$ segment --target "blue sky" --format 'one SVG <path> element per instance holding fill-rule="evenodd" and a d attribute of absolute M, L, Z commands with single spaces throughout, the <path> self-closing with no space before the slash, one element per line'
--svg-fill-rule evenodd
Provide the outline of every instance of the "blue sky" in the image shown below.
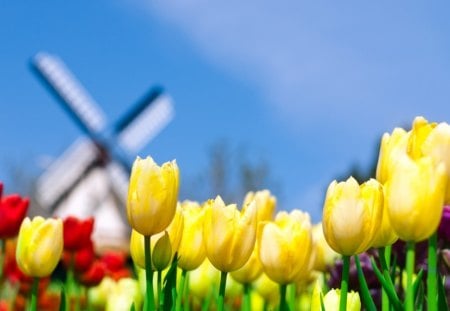
<path fill-rule="evenodd" d="M 248 145 L 253 156 L 267 159 L 273 176 L 280 184 L 284 194 L 279 206 L 283 209 L 299 208 L 310 212 L 314 220 L 319 220 L 325 187 L 337 176 L 344 174 L 354 165 L 367 167 L 373 159 L 377 142 L 384 132 L 409 124 L 417 114 L 434 121 L 450 121 L 450 39 L 449 4 L 441 0 L 429 5 L 385 1 L 374 3 L 348 2 L 344 4 L 324 1 L 304 2 L 229 1 L 218 3 L 207 1 L 83 1 L 72 2 L 47 1 L 43 2 L 8 1 L 0 3 L 0 128 L 3 134 L 0 146 L 0 181 L 8 178 L 8 164 L 13 163 L 34 171 L 41 156 L 56 156 L 81 134 L 79 130 L 31 72 L 27 63 L 36 52 L 45 51 L 59 55 L 103 108 L 109 120 L 114 121 L 152 85 L 162 84 L 174 99 L 176 116 L 166 129 L 141 152 L 142 156 L 150 154 L 160 163 L 176 158 L 185 181 L 206 167 L 208 147 L 217 140 L 224 139 L 234 145 Z"/>

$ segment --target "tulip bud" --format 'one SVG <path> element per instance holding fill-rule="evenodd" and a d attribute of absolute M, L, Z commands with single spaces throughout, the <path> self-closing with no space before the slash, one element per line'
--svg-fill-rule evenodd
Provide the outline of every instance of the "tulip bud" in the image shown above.
<path fill-rule="evenodd" d="M 61 219 L 45 219 L 38 216 L 30 220 L 30 218 L 25 218 L 21 225 L 18 237 L 16 253 L 16 260 L 21 271 L 27 275 L 33 277 L 45 277 L 51 274 L 60 260 L 63 248 L 63 227 Z"/>
<path fill-rule="evenodd" d="M 184 220 L 183 231 L 181 235 L 181 239 L 178 250 L 178 266 L 182 269 L 188 271 L 195 269 L 202 263 L 206 255 L 203 240 L 203 225 L 204 211 L 197 202 L 187 201 L 181 202 L 181 208 Z"/>
<path fill-rule="evenodd" d="M 235 204 L 225 205 L 219 195 L 215 200 L 211 200 L 206 203 L 203 228 L 203 238 L 205 242 L 205 248 L 207 257 L 216 268 L 223 272 L 230 272 L 238 269 L 244 265 L 250 256 L 255 244 L 256 234 L 256 205 L 252 204 L 245 206 L 241 212 L 238 211 Z"/>
<path fill-rule="evenodd" d="M 154 267 L 156 271 L 161 271 L 166 268 L 169 264 L 171 260 L 172 256 L 172 248 L 169 236 L 166 230 L 163 235 L 157 240 L 153 248 L 152 262 Z"/>
<path fill-rule="evenodd" d="M 150 236 L 163 231 L 170 223 L 174 216 L 177 203 L 179 184 L 179 172 L 178 167 L 175 161 L 164 163 L 161 167 L 156 164 L 150 156 L 144 159 L 138 157 L 133 164 L 130 180 L 127 203 L 127 214 L 128 220 L 132 228 L 141 234 L 146 236 Z"/>
<path fill-rule="evenodd" d="M 325 200 L 323 214 L 323 230 L 325 238 L 332 249 L 343 255 L 349 256 L 361 253 L 371 247 L 376 231 L 380 227 L 382 218 L 383 196 L 383 189 L 381 184 L 374 179 L 371 179 L 360 186 L 354 178 L 350 177 L 347 181 L 338 183 L 334 180 L 328 188 Z"/>
<path fill-rule="evenodd" d="M 290 214 L 283 212 L 279 212 L 276 217 L 275 222 L 263 222 L 261 225 L 261 231 L 258 237 L 258 241 L 260 248 L 259 254 L 261 263 L 265 272 L 271 279 L 280 284 L 287 284 L 293 282 L 299 274 L 305 274 L 310 266 L 310 257 L 313 251 L 311 227 L 309 214 L 294 209 Z"/>

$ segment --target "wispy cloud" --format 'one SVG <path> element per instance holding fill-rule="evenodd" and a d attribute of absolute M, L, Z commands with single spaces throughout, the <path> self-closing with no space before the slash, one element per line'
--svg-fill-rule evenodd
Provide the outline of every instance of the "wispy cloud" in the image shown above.
<path fill-rule="evenodd" d="M 320 118 L 324 122 L 331 122 L 346 127 L 362 126 L 366 124 L 385 127 L 401 119 L 408 120 L 422 108 L 424 113 L 432 112 L 436 105 L 429 103 L 422 105 L 427 93 L 439 91 L 438 87 L 428 79 L 450 82 L 450 76 L 439 68 L 440 59 L 445 53 L 439 42 L 440 35 L 430 22 L 429 12 L 421 8 L 410 8 L 386 6 L 371 6 L 305 5 L 295 1 L 289 2 L 230 1 L 219 3 L 192 0 L 179 2 L 158 2 L 150 8 L 163 18 L 176 25 L 194 42 L 200 52 L 213 63 L 253 83 L 273 106 L 279 117 L 292 121 L 297 129 L 300 124 L 310 125 Z M 441 95 L 449 99 L 449 91 Z"/>

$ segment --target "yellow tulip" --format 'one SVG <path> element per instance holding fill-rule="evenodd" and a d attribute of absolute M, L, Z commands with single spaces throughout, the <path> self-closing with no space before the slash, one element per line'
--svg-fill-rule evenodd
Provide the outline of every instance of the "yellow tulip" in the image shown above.
<path fill-rule="evenodd" d="M 134 279 L 130 278 L 122 278 L 112 287 L 112 291 L 108 293 L 105 309 L 105 311 L 110 311 L 129 310 L 133 304 L 136 310 L 140 309 L 142 304 L 143 298 L 140 291 L 138 281 Z"/>
<path fill-rule="evenodd" d="M 254 200 L 255 200 L 257 211 L 257 223 L 264 221 L 268 221 L 273 220 L 275 208 L 276 208 L 276 197 L 272 196 L 269 190 L 264 190 L 260 191 L 254 192 L 249 192 L 245 195 L 243 206 L 250 204 Z"/>
<path fill-rule="evenodd" d="M 250 256 L 255 245 L 256 233 L 256 207 L 254 202 L 246 206 L 239 212 L 235 204 L 226 205 L 219 195 L 215 200 L 209 200 L 205 205 L 205 211 L 203 229 L 203 238 L 205 242 L 206 255 L 213 265 L 219 270 L 223 272 L 230 272 L 239 269 L 246 263 Z"/>
<path fill-rule="evenodd" d="M 435 232 L 439 224 L 443 210 L 444 200 L 447 184 L 447 177 L 444 163 L 437 165 L 430 157 L 424 157 L 414 160 L 405 155 L 401 160 L 397 162 L 397 166 L 385 187 L 387 209 L 391 225 L 396 233 L 402 240 L 418 242 L 426 239 Z"/>
<path fill-rule="evenodd" d="M 340 289 L 331 289 L 323 298 L 323 303 L 326 311 L 339 311 L 340 293 Z M 361 301 L 358 292 L 351 291 L 347 293 L 347 300 L 346 311 L 357 311 L 361 310 Z M 322 310 L 321 306 L 320 297 L 322 294 L 320 286 L 316 285 L 313 291 L 311 305 L 311 311 L 320 311 Z"/>
<path fill-rule="evenodd" d="M 132 168 L 128 193 L 127 206 L 127 214 L 128 220 L 132 228 L 141 234 L 146 236 L 150 236 L 163 231 L 170 223 L 174 217 L 177 203 L 179 184 L 179 172 L 178 167 L 175 161 L 164 163 L 161 167 L 156 164 L 150 156 L 145 159 L 138 158 L 135 161 Z"/>
<path fill-rule="evenodd" d="M 354 178 L 350 177 L 347 181 L 338 183 L 334 180 L 328 188 L 326 195 L 323 212 L 323 229 L 325 238 L 332 249 L 343 255 L 349 256 L 361 253 L 370 248 L 375 237 L 376 230 L 380 227 L 382 219 L 383 195 L 383 189 L 381 184 L 374 179 L 371 179 L 360 186 Z"/>
<path fill-rule="evenodd" d="M 262 273 L 255 281 L 252 285 L 255 291 L 267 302 L 274 304 L 278 303 L 279 299 L 279 285 L 271 279 L 268 277 L 266 273 Z"/>
<path fill-rule="evenodd" d="M 165 231 L 167 231 L 170 241 L 172 249 L 172 257 L 178 252 L 180 243 L 181 241 L 184 228 L 184 218 L 181 210 L 181 206 L 178 202 L 175 214 L 171 222 Z M 160 238 L 158 237 L 164 233 L 160 233 L 155 235 L 155 238 Z"/>
<path fill-rule="evenodd" d="M 272 220 L 276 205 L 276 198 L 270 194 L 270 190 L 264 190 L 260 191 L 247 193 L 244 199 L 243 206 L 246 206 L 250 204 L 254 201 L 256 205 L 257 212 L 257 236 L 260 227 L 258 225 L 263 221 L 268 221 Z M 232 272 L 231 275 L 233 279 L 243 284 L 248 284 L 253 282 L 262 272 L 262 266 L 259 259 L 259 247 L 257 239 L 255 245 L 255 246 L 249 259 L 244 266 L 239 269 Z"/>
<path fill-rule="evenodd" d="M 395 166 L 395 163 L 400 155 L 406 153 L 408 142 L 409 134 L 405 130 L 400 128 L 395 128 L 391 135 L 385 133 L 382 138 L 376 172 L 376 177 L 379 182 L 383 184 L 388 180 L 390 173 Z"/>
<path fill-rule="evenodd" d="M 446 123 L 428 123 L 427 120 L 421 117 L 417 117 L 414 121 L 413 128 L 411 132 L 410 155 L 413 159 L 417 159 L 422 156 L 428 156 L 432 158 L 436 164 L 441 163 L 445 164 L 447 177 L 450 178 L 450 126 Z M 448 182 L 446 191 L 445 204 L 450 204 L 450 183 Z"/>
<path fill-rule="evenodd" d="M 214 288 L 219 281 L 220 277 L 220 273 L 211 263 L 206 257 L 201 265 L 195 269 L 189 272 L 189 276 L 188 280 L 189 284 L 189 293 L 198 298 L 203 299 L 207 297 L 215 290 Z"/>
<path fill-rule="evenodd" d="M 249 259 L 244 266 L 237 270 L 231 272 L 231 277 L 238 282 L 242 284 L 249 284 L 256 280 L 262 272 L 262 266 L 259 259 L 259 246 L 257 242 Z"/>
<path fill-rule="evenodd" d="M 310 265 L 310 257 L 313 251 L 313 245 L 310 219 L 309 214 L 294 209 L 290 214 L 283 212 L 279 212 L 276 217 L 274 222 L 264 222 L 260 225 L 261 229 L 258 239 L 260 249 L 259 253 L 261 263 L 265 272 L 271 279 L 280 284 L 287 284 L 293 282 L 299 274 L 306 272 Z"/>
<path fill-rule="evenodd" d="M 315 252 L 315 258 L 313 268 L 318 271 L 325 272 L 327 271 L 327 268 L 333 265 L 336 259 L 341 256 L 333 250 L 328 244 L 324 236 L 323 232 L 322 223 L 317 223 L 319 224 L 314 225 L 312 229 L 312 233 L 314 242 Z"/>
<path fill-rule="evenodd" d="M 372 247 L 378 248 L 387 246 L 391 245 L 399 239 L 393 228 L 390 221 L 387 206 L 387 199 L 385 199 L 382 210 L 382 219 L 381 224 L 377 231 L 376 231 L 374 239 L 372 243 Z"/>
<path fill-rule="evenodd" d="M 181 239 L 178 250 L 178 266 L 182 269 L 188 271 L 195 269 L 204 261 L 206 255 L 203 240 L 203 220 L 204 214 L 203 210 L 197 202 L 189 201 L 185 201 L 181 203 L 181 209 L 184 221 L 183 231 L 181 235 Z"/>
<path fill-rule="evenodd" d="M 63 248 L 63 224 L 61 219 L 47 219 L 37 216 L 31 220 L 28 217 L 24 219 L 21 225 L 18 237 L 16 253 L 16 257 L 17 263 L 21 271 L 27 275 L 33 277 L 45 277 L 50 275 L 55 268 L 61 257 Z"/>
<path fill-rule="evenodd" d="M 105 276 L 102 280 L 99 285 L 88 289 L 88 299 L 90 304 L 96 309 L 104 310 L 108 299 L 111 293 L 115 289 L 116 283 L 111 277 Z"/>

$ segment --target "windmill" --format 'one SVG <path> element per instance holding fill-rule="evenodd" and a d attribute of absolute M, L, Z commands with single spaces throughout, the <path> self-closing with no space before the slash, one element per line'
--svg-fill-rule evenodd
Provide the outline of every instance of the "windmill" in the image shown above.
<path fill-rule="evenodd" d="M 125 213 L 126 194 L 131 166 L 131 155 L 135 154 L 162 130 L 173 119 L 174 113 L 171 98 L 159 87 L 154 87 L 115 123 L 108 125 L 105 115 L 92 97 L 58 57 L 45 53 L 39 53 L 31 60 L 31 68 L 56 98 L 72 119 L 79 127 L 84 135 L 78 139 L 60 156 L 52 163 L 38 179 L 36 185 L 36 199 L 39 205 L 50 213 L 62 217 L 73 215 L 82 218 L 95 216 L 93 239 L 99 248 L 122 248 L 128 244 L 129 234 Z"/>

